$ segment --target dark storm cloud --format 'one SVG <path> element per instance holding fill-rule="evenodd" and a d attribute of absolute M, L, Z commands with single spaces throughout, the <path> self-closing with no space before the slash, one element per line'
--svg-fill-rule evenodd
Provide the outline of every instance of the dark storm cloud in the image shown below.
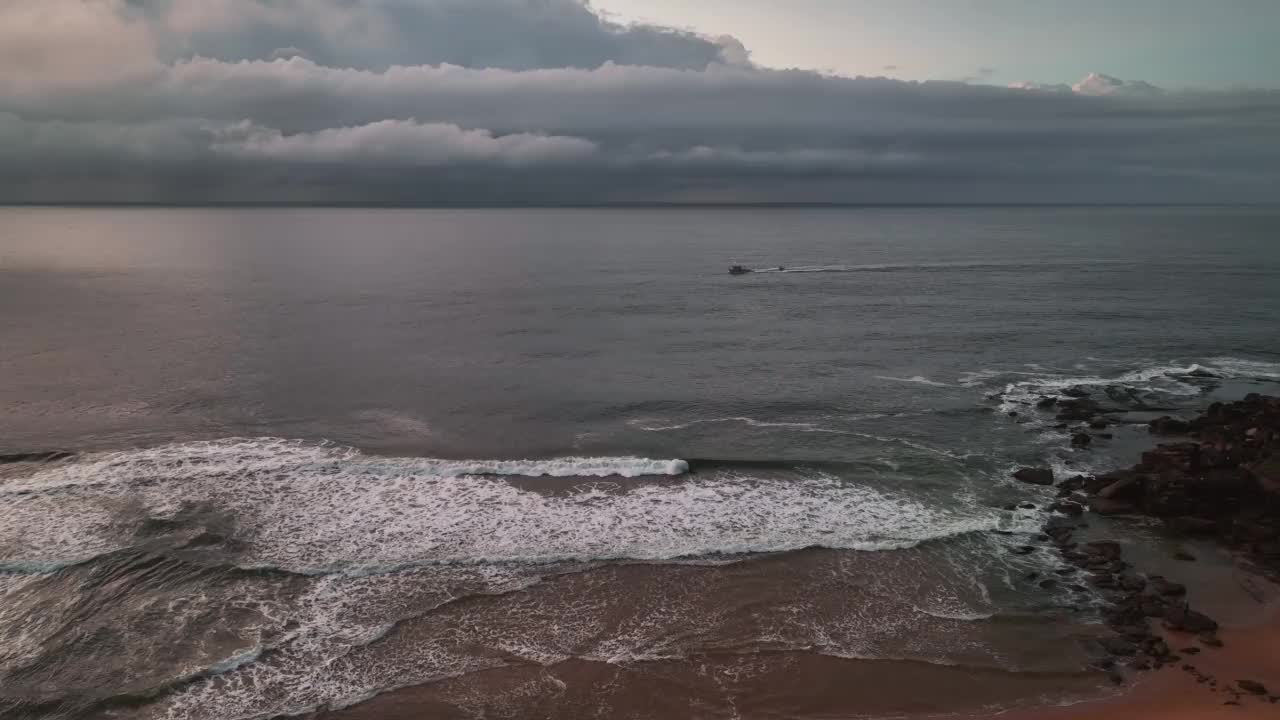
<path fill-rule="evenodd" d="M 167 60 L 196 55 L 227 60 L 303 56 L 325 65 L 380 70 L 395 65 L 432 65 L 445 63 L 463 66 L 520 69 L 556 67 L 594 68 L 606 62 L 697 69 L 721 59 L 723 50 L 737 51 L 733 41 L 722 43 L 682 31 L 645 25 L 625 27 L 605 20 L 577 0 L 131 0 L 132 7 L 165 31 L 160 47 Z"/>
<path fill-rule="evenodd" d="M 571 0 L 168 0 L 23 0 L 0 8 L 0 199 L 262 200 L 471 201 L 785 200 L 790 201 L 1276 201 L 1280 178 L 1280 93 L 1273 91 L 1171 92 L 1143 83 L 1091 74 L 1074 87 L 1024 84 L 1016 88 L 842 77 L 751 67 L 740 44 L 654 28 L 620 28 Z"/>

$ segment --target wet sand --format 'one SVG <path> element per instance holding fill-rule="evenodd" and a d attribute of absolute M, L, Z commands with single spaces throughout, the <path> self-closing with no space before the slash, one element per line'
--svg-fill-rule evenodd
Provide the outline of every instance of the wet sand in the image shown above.
<path fill-rule="evenodd" d="M 925 589 L 936 587 L 924 549 L 895 553 L 860 553 L 808 550 L 719 567 L 634 565 L 602 568 L 545 582 L 516 595 L 475 599 L 400 627 L 385 643 L 426 646 L 451 628 L 481 623 L 500 635 L 511 652 L 488 656 L 494 665 L 451 678 L 386 693 L 344 710 L 317 716 L 330 720 L 493 718 L 574 720 L 578 718 L 837 718 L 851 715 L 894 716 L 983 711 L 1033 697 L 1043 702 L 1095 696 L 1107 684 L 1104 674 L 1086 670 L 1079 640 L 1097 629 L 1049 613 L 986 620 L 954 620 L 913 612 L 905 588 L 876 591 L 878 579 L 917 576 Z M 574 656 L 533 662 L 528 648 L 554 644 L 529 640 L 538 633 L 564 635 L 560 644 L 572 647 L 575 621 L 594 602 L 604 608 L 605 625 L 593 632 L 605 638 L 621 638 L 631 657 Z M 1016 654 L 1024 666 L 1017 672 L 1000 667 L 1008 658 L 990 654 L 995 647 Z M 946 656 L 934 661 L 900 659 L 932 648 Z M 858 657 L 858 646 L 877 660 Z"/>
<path fill-rule="evenodd" d="M 896 661 L 847 660 L 802 653 L 780 653 L 765 660 L 773 668 L 760 673 L 760 657 L 705 656 L 688 663 L 650 663 L 628 667 L 574 660 L 545 668 L 503 668 L 460 679 L 393 692 L 346 710 L 316 716 L 325 720 L 397 720 L 474 717 L 459 706 L 484 707 L 486 717 L 535 718 L 641 717 L 650 718 L 747 718 L 960 717 L 969 720 L 1259 720 L 1276 718 L 1280 705 L 1238 689 L 1237 680 L 1254 680 L 1275 694 L 1280 685 L 1280 614 L 1273 611 L 1264 624 L 1225 629 L 1219 634 L 1225 646 L 1186 656 L 1175 666 L 1140 676 L 1133 685 L 1114 690 L 1099 688 L 1097 675 L 1011 673 Z M 689 694 L 701 681 L 718 679 L 718 688 L 700 701 Z M 1200 646 L 1192 636 L 1169 635 L 1173 648 Z M 1183 665 L 1215 679 L 1216 687 L 1198 681 Z M 1090 697 L 1069 705 L 1053 706 L 1064 697 Z M 490 702 L 478 702 L 477 693 L 489 693 Z M 1005 709 L 1019 696 L 1021 709 Z M 720 702 L 732 695 L 737 702 L 726 706 Z"/>
<path fill-rule="evenodd" d="M 1270 699 L 1280 695 L 1280 613 L 1273 611 L 1263 624 L 1224 629 L 1219 634 L 1225 646 L 1220 649 L 1205 649 L 1198 655 L 1185 655 L 1177 665 L 1143 677 L 1133 686 L 1116 696 L 1066 707 L 1029 710 L 978 717 L 1005 720 L 1209 720 L 1228 718 L 1239 720 L 1273 720 L 1280 715 L 1280 705 Z M 1236 684 L 1240 679 L 1262 683 L 1272 696 L 1257 696 L 1240 690 Z M 1170 635 L 1169 642 L 1174 650 L 1198 645 L 1193 637 Z M 1183 666 L 1191 666 L 1196 672 L 1214 679 L 1216 686 L 1200 681 Z"/>
<path fill-rule="evenodd" d="M 676 661 L 659 661 L 623 666 L 574 659 L 548 667 L 521 666 L 496 669 L 453 680 L 390 692 L 347 710 L 317 715 L 317 720 L 448 720 L 479 717 L 530 720 L 574 720 L 580 718 L 648 718 L 667 720 L 690 718 L 813 718 L 932 716 L 956 713 L 975 713 L 994 706 L 1005 706 L 1011 697 L 1060 697 L 1064 692 L 1081 698 L 1098 692 L 1100 679 L 1093 673 L 1016 673 L 903 661 L 840 659 L 799 651 L 764 655 L 707 655 Z"/>
<path fill-rule="evenodd" d="M 1130 675 L 1130 685 L 1114 688 L 1102 674 L 1093 672 L 1008 672 L 999 669 L 898 660 L 846 658 L 794 650 L 698 653 L 677 659 L 613 663 L 575 658 L 547 665 L 525 663 L 483 670 L 443 681 L 390 692 L 344 710 L 316 715 L 325 720 L 384 720 L 490 718 L 573 720 L 577 718 L 650 718 L 666 720 L 689 718 L 961 718 L 965 720 L 1192 720 L 1226 718 L 1250 720 L 1279 717 L 1280 706 L 1239 689 L 1238 680 L 1253 680 L 1280 695 L 1280 588 L 1243 569 L 1227 552 L 1203 545 L 1199 563 L 1180 563 L 1191 594 L 1221 618 L 1223 648 L 1205 647 L 1196 636 L 1165 633 L 1166 641 L 1183 659 L 1162 671 Z M 792 556 L 785 565 L 793 567 L 835 556 L 820 551 Z M 1046 641 L 1045 654 L 1070 652 L 1074 643 L 1067 637 Z M 633 566 L 624 573 L 645 576 L 651 571 Z M 956 629 L 921 628 L 922 633 L 949 633 Z M 769 580 L 779 581 L 786 573 L 766 572 Z M 622 585 L 638 589 L 644 585 L 633 578 Z M 670 583 L 673 592 L 689 578 Z M 582 587 L 567 595 L 582 596 Z M 1147 561 L 1160 567 L 1154 554 Z M 1182 652 L 1194 646 L 1199 653 Z"/>

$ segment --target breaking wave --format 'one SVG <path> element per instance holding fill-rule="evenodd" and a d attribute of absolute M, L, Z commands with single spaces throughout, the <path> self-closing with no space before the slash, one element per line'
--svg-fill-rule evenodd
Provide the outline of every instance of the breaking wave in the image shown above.
<path fill-rule="evenodd" d="M 172 523 L 232 522 L 224 542 L 235 566 L 307 574 L 386 572 L 395 568 L 442 564 L 668 559 L 783 551 L 812 546 L 867 550 L 904 548 L 934 539 L 995 528 L 999 514 L 980 507 L 939 508 L 914 499 L 894 496 L 817 471 L 777 478 L 724 469 L 666 482 L 593 482 L 532 490 L 493 474 L 569 477 L 680 476 L 689 470 L 686 461 L 625 458 L 469 462 L 368 456 L 350 449 L 274 440 L 233 440 L 84 456 L 78 461 L 43 467 L 6 485 L 8 516 L 0 531 L 0 567 L 24 569 L 74 564 L 136 543 L 143 528 Z"/>
<path fill-rule="evenodd" d="M 982 387 L 998 383 L 1003 387 L 992 396 L 1000 400 L 1000 410 L 1007 412 L 1021 411 L 1047 397 L 1061 399 L 1068 397 L 1064 392 L 1075 387 L 1092 391 L 1101 390 L 1123 409 L 1166 411 L 1168 405 L 1175 405 L 1202 394 L 1209 383 L 1226 380 L 1280 381 L 1280 364 L 1229 357 L 1215 357 L 1196 361 L 1146 364 L 1136 368 L 1122 369 L 1113 373 L 1099 372 L 1095 373 L 1081 372 L 1097 367 L 1116 366 L 1114 362 L 1098 361 L 1092 366 L 1082 365 L 1071 368 L 1052 368 L 1033 366 L 1018 370 L 990 369 L 962 374 L 957 381 L 961 386 Z"/>

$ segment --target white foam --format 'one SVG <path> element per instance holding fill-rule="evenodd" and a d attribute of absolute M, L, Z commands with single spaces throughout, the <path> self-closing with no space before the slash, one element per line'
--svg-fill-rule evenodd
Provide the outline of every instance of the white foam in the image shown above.
<path fill-rule="evenodd" d="M 1280 363 L 1249 360 L 1229 357 L 1217 357 L 1208 361 L 1211 366 L 1207 370 L 1220 372 L 1230 378 L 1249 379 L 1280 379 Z"/>
<path fill-rule="evenodd" d="M 1001 410 L 1006 412 L 1023 410 L 1026 406 L 1035 404 L 1042 397 L 1063 397 L 1060 392 L 1073 386 L 1092 387 L 1112 385 L 1129 386 L 1145 392 L 1174 397 L 1192 397 L 1201 394 L 1202 390 L 1191 378 L 1194 372 L 1203 371 L 1228 379 L 1280 380 L 1280 363 L 1269 362 L 1229 357 L 1217 357 L 1197 362 L 1149 363 L 1141 367 L 1114 376 L 1092 375 L 1077 375 L 1033 365 L 1041 372 L 986 370 L 963 374 L 957 382 L 966 386 L 983 385 L 992 380 L 1009 376 L 1026 376 L 1030 379 L 1006 384 L 999 396 L 1002 401 Z"/>
<path fill-rule="evenodd" d="M 799 422 L 765 421 L 743 416 L 700 419 L 680 423 L 664 424 L 653 424 L 640 420 L 633 420 L 628 423 L 642 430 L 652 432 L 665 432 L 681 430 L 700 425 L 707 424 L 739 423 L 758 428 L 773 428 L 790 429 L 807 432 L 842 434 L 840 430 L 830 429 L 811 422 Z"/>
<path fill-rule="evenodd" d="M 676 484 L 581 485 L 552 494 L 523 489 L 502 479 L 470 473 L 571 476 L 586 475 L 679 474 L 688 468 L 683 461 L 655 461 L 630 458 L 468 462 L 364 456 L 352 450 L 267 440 L 240 440 L 182 445 L 86 457 L 75 462 L 44 468 L 23 480 L 24 493 L 8 498 L 8 510 L 0 521 L 0 564 L 77 561 L 133 542 L 138 521 L 172 513 L 177 501 L 234 519 L 245 550 L 236 561 L 250 567 L 275 567 L 302 573 L 364 573 L 416 565 L 497 562 L 541 563 L 571 560 L 624 559 L 652 560 L 790 550 L 814 545 L 871 550 L 908 547 L 930 539 L 996 527 L 997 516 L 983 508 L 937 508 L 903 497 L 894 497 L 823 474 L 776 479 L 724 472 L 697 475 Z"/>
<path fill-rule="evenodd" d="M 330 576 L 314 578 L 305 593 L 293 600 L 286 612 L 296 628 L 269 656 L 225 669 L 224 673 L 193 684 L 147 708 L 147 717 L 194 719 L 241 719 L 299 715 L 323 708 L 337 709 L 349 706 L 391 689 L 439 680 L 504 664 L 499 660 L 477 656 L 452 642 L 447 635 L 406 642 L 389 636 L 395 620 L 424 614 L 444 608 L 457 597 L 513 592 L 537 583 L 545 569 L 536 567 L 472 566 L 464 567 L 435 567 L 375 577 Z M 379 642 L 396 644 L 386 653 L 378 653 Z"/>
<path fill-rule="evenodd" d="M 922 376 L 913 376 L 909 378 L 902 378 L 886 376 L 877 376 L 877 379 L 905 383 L 912 383 L 938 387 L 953 387 L 950 384 L 931 380 Z"/>

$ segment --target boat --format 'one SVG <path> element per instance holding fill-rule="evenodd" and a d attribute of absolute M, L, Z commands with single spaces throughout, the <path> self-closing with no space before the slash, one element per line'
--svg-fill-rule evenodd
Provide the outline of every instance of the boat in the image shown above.
<path fill-rule="evenodd" d="M 747 268 L 741 265 L 732 265 L 729 269 L 729 274 L 734 275 L 740 275 L 749 273 L 752 271 Z"/>

